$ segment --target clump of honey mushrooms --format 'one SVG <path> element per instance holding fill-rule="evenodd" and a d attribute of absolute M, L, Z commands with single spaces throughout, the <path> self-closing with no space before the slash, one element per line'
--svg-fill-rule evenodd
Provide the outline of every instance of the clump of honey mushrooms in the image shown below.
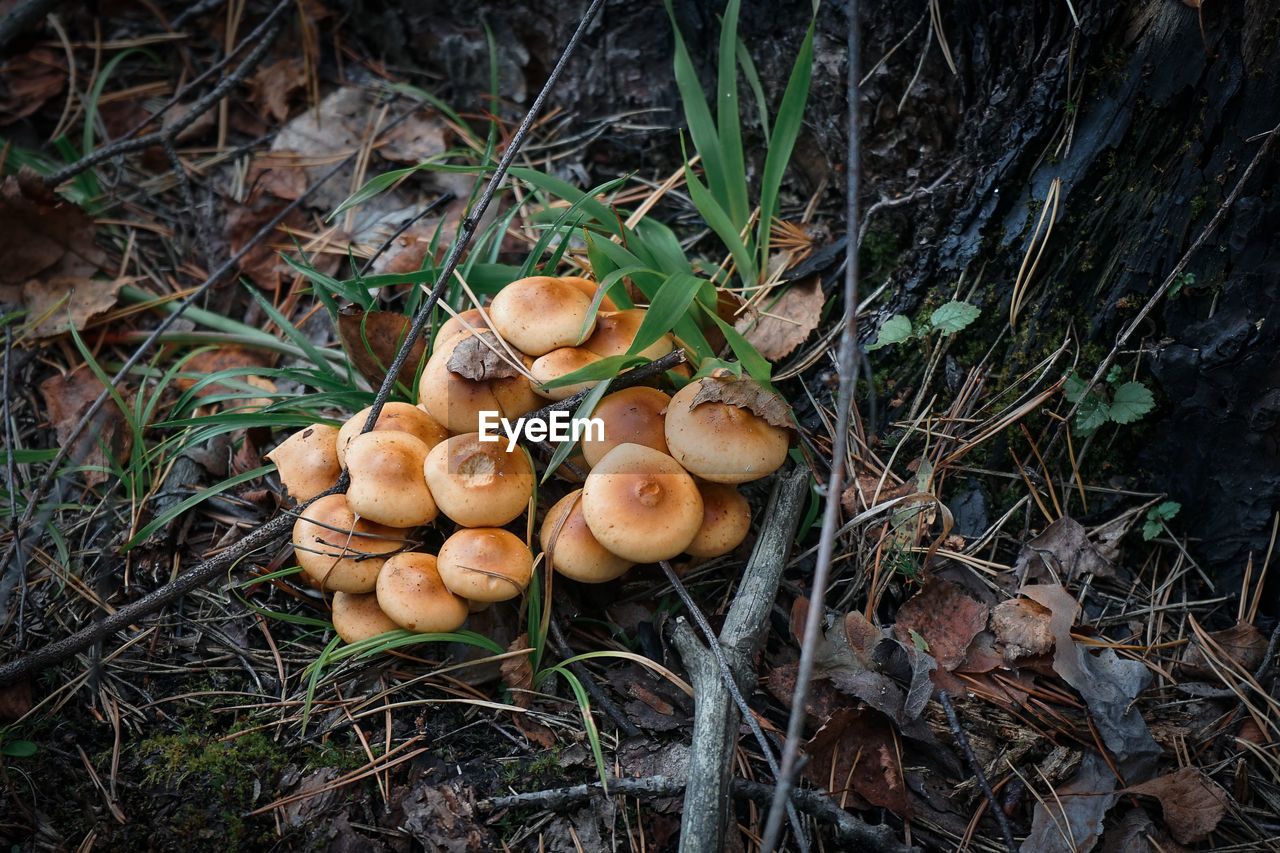
<path fill-rule="evenodd" d="M 592 317 L 596 284 L 582 278 L 537 276 L 512 282 L 497 294 L 488 309 L 466 311 L 442 325 L 419 383 L 419 403 L 387 402 L 371 432 L 361 433 L 371 409 L 356 413 L 340 429 L 316 423 L 291 436 L 269 454 L 290 496 L 302 503 L 334 486 L 344 470 L 351 476 L 347 494 L 322 497 L 300 514 L 292 533 L 297 559 L 309 581 L 331 597 L 335 631 L 349 643 L 397 628 L 424 633 L 458 630 L 471 612 L 522 594 L 531 580 L 535 556 L 523 539 L 507 529 L 526 530 L 520 519 L 530 508 L 536 478 L 527 451 L 506 441 L 480 441 L 481 413 L 490 412 L 512 421 L 594 383 L 551 389 L 539 387 L 599 359 L 627 352 L 644 318 L 644 309 L 618 310 L 606 295 Z M 604 433 L 583 438 L 579 464 L 590 468 L 581 487 L 563 496 L 543 514 L 537 539 L 547 563 L 567 578 L 591 584 L 615 580 L 633 566 L 688 555 L 702 559 L 730 553 L 749 533 L 752 511 L 736 485 L 769 475 L 785 461 L 790 438 L 786 405 L 751 380 L 716 374 L 689 383 L 671 397 L 654 387 L 634 386 L 605 395 L 590 416 L 600 420 Z M 418 529 L 432 524 L 448 535 L 438 554 L 424 553 Z M 640 354 L 652 360 L 673 351 L 676 342 L 667 334 Z"/>

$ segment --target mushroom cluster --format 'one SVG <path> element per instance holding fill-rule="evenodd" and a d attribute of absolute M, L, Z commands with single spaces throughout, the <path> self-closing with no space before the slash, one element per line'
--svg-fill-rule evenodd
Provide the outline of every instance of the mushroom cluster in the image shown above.
<path fill-rule="evenodd" d="M 399 627 L 416 632 L 449 632 L 461 627 L 470 613 L 522 594 L 533 576 L 534 554 L 524 540 L 507 529 L 533 507 L 534 473 L 527 450 L 479 433 L 485 416 L 514 420 L 580 388 L 543 389 L 541 385 L 603 357 L 628 353 L 644 318 L 644 309 L 620 310 L 587 279 L 538 276 L 513 282 L 498 293 L 487 310 L 466 311 L 442 325 L 419 383 L 419 404 L 387 402 L 370 432 L 363 430 L 371 409 L 356 413 L 340 429 L 315 423 L 292 435 L 269 454 L 290 496 L 302 503 L 333 487 L 344 470 L 351 480 L 345 494 L 328 495 L 311 503 L 295 522 L 292 544 L 307 580 L 332 597 L 334 629 L 349 643 Z M 671 559 L 683 553 L 700 559 L 729 553 L 745 539 L 750 527 L 750 507 L 735 485 L 765 476 L 783 464 L 789 443 L 784 404 L 749 380 L 714 375 L 690 383 L 671 396 L 654 387 L 636 386 L 605 395 L 591 415 L 598 427 L 583 437 L 580 460 L 590 469 L 580 487 L 556 501 L 543 516 L 539 539 L 547 564 L 568 578 L 592 584 L 616 579 L 635 564 Z M 452 528 L 436 555 L 422 552 L 418 527 Z M 666 334 L 638 355 L 657 358 L 677 346 Z M 778 408 L 784 418 L 757 403 L 760 398 Z"/>

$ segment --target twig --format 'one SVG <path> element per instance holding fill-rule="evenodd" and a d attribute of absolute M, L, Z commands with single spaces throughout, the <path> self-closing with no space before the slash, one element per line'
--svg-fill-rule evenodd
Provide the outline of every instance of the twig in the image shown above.
<path fill-rule="evenodd" d="M 642 732 L 631 722 L 617 705 L 600 689 L 591 673 L 580 662 L 568 663 L 568 668 L 584 687 L 595 704 L 614 721 L 627 737 L 638 737 Z M 551 634 L 558 653 L 565 659 L 573 657 L 573 653 L 556 619 L 552 617 L 550 621 Z"/>
<path fill-rule="evenodd" d="M 753 712 L 736 683 L 739 677 L 727 659 L 716 635 L 699 606 L 693 600 L 688 591 L 668 561 L 662 560 L 659 564 L 668 580 L 702 633 L 706 646 L 715 658 L 720 671 L 721 682 L 732 698 L 741 716 L 748 724 L 774 777 L 778 776 L 779 768 L 772 744 L 768 741 Z M 788 803 L 788 817 L 799 846 L 802 850 L 807 849 L 807 840 L 804 835 L 803 828 L 793 804 Z M 768 514 L 768 518 L 774 518 L 774 514 Z M 803 480 L 807 482 L 807 471 Z"/>
<path fill-rule="evenodd" d="M 103 162 L 117 156 L 157 145 L 162 145 L 168 140 L 175 140 L 180 133 L 192 124 L 206 111 L 223 99 L 231 89 L 245 79 L 266 53 L 282 28 L 280 22 L 275 22 L 237 68 L 224 78 L 208 93 L 192 105 L 190 109 L 165 129 L 144 136 L 122 139 L 86 154 L 80 160 L 44 177 L 45 186 L 54 187 Z"/>
<path fill-rule="evenodd" d="M 811 790 L 794 790 L 792 800 L 797 807 L 815 818 L 831 825 L 839 840 L 878 853 L 909 853 L 916 849 L 899 844 L 888 826 L 870 826 L 838 806 L 826 795 Z M 556 809 L 576 804 L 604 794 L 600 782 L 562 788 L 497 797 L 476 801 L 476 811 L 489 813 L 511 808 L 535 808 Z M 610 794 L 638 797 L 668 797 L 678 795 L 688 784 L 687 780 L 663 776 L 612 778 L 607 781 Z M 773 786 L 740 778 L 730 778 L 729 789 L 733 795 L 763 803 L 773 796 Z"/>
<path fill-rule="evenodd" d="M 946 691 L 942 689 L 939 693 L 939 700 L 945 712 L 953 734 L 966 758 L 975 777 L 988 802 L 1001 830 L 1010 853 L 1017 853 L 1018 849 L 1007 817 L 996 798 L 984 773 L 981 764 L 974 753 L 961 726 L 957 715 Z"/>
<path fill-rule="evenodd" d="M 808 688 L 813 672 L 838 523 L 850 424 L 850 413 L 858 370 L 859 354 L 857 342 L 858 268 L 857 240 L 850 240 L 844 280 L 844 323 L 838 357 L 838 412 L 832 444 L 831 465 L 817 556 L 792 705 L 774 800 L 769 813 L 761 845 L 762 853 L 773 853 L 779 842 L 784 807 L 794 783 L 805 721 Z M 859 1 L 849 0 L 846 10 L 848 21 L 848 56 L 847 85 L 848 132 L 846 220 L 851 228 L 859 222 L 860 156 L 859 124 L 860 112 L 857 72 L 860 62 Z"/>
<path fill-rule="evenodd" d="M 689 853 L 723 849 L 729 816 L 727 792 L 738 735 L 738 711 L 725 682 L 732 679 L 741 701 L 740 687 L 752 680 L 754 658 L 768 624 L 768 618 L 805 503 L 808 470 L 798 469 L 776 481 L 763 526 L 718 640 L 712 635 L 711 643 L 718 655 L 708 651 L 684 618 L 677 621 L 673 640 L 690 675 L 695 694 L 695 712 L 690 762 L 681 829 L 680 850 Z M 797 828 L 797 844 L 805 844 L 804 836 Z M 730 679 L 722 678 L 721 657 Z"/>

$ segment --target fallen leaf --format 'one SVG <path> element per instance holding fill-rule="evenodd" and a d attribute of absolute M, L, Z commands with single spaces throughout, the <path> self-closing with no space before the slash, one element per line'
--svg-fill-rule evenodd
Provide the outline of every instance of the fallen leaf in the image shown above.
<path fill-rule="evenodd" d="M 247 368 L 269 368 L 269 363 L 261 352 L 238 346 L 224 346 L 217 349 L 200 351 L 184 363 L 184 373 L 204 374 L 200 377 L 187 376 L 175 378 L 175 385 L 184 390 L 192 388 L 203 378 L 220 371 Z M 195 391 L 195 396 L 203 398 L 214 395 L 241 394 L 245 393 L 219 383 L 209 383 Z M 268 390 L 268 385 L 261 384 L 266 380 L 250 375 L 241 375 L 238 380 Z"/>
<path fill-rule="evenodd" d="M 263 192 L 281 200 L 292 201 L 302 196 L 308 188 L 306 170 L 296 162 L 296 158 L 285 156 L 290 152 L 274 152 L 252 159 L 245 182 L 248 189 L 250 202 L 257 200 Z"/>
<path fill-rule="evenodd" d="M 510 378 L 520 375 L 518 371 L 505 354 L 496 334 L 488 330 L 463 338 L 454 348 L 446 364 L 448 370 L 466 379 L 482 382 Z"/>
<path fill-rule="evenodd" d="M 326 97 L 315 107 L 301 112 L 279 130 L 271 146 L 271 152 L 292 152 L 311 165 L 305 167 L 308 185 L 316 182 L 332 169 L 334 162 L 359 149 L 370 126 L 370 112 L 373 107 L 369 96 L 361 87 L 345 86 Z M 347 165 L 310 196 L 307 203 L 310 207 L 325 211 L 333 209 L 349 195 L 356 167 L 354 163 Z"/>
<path fill-rule="evenodd" d="M 803 282 L 791 285 L 777 300 L 755 318 L 746 318 L 739 323 L 738 330 L 767 360 L 776 361 L 787 356 L 803 343 L 818 326 L 825 300 L 819 277 L 815 275 Z"/>
<path fill-rule="evenodd" d="M 94 221 L 78 207 L 54 194 L 44 186 L 39 176 L 25 166 L 18 175 L 6 177 L 0 187 L 0 232 L 3 236 L 4 263 L 0 268 L 0 284 L 22 284 L 37 276 L 84 279 L 96 272 L 107 263 L 107 256 L 94 244 L 95 228 Z"/>
<path fill-rule="evenodd" d="M 296 57 L 287 57 L 260 68 L 248 81 L 249 89 L 248 101 L 256 106 L 259 116 L 265 120 L 270 118 L 279 124 L 288 118 L 290 101 L 305 88 L 307 81 L 306 70 L 301 59 Z"/>
<path fill-rule="evenodd" d="M 1050 610 L 1050 626 L 1055 642 L 1053 668 L 1085 701 L 1107 748 L 1115 755 L 1118 764 L 1127 779 L 1147 779 L 1162 753 L 1145 721 L 1134 704 L 1134 699 L 1150 683 L 1151 674 L 1141 662 L 1120 658 L 1108 647 L 1095 657 L 1075 642 L 1070 633 L 1079 608 L 1075 599 L 1064 587 L 1056 585 L 1034 585 L 1023 588 L 1023 594 Z"/>
<path fill-rule="evenodd" d="M 45 318 L 31 329 L 31 334 L 38 339 L 51 337 L 64 333 L 73 327 L 79 330 L 84 328 L 95 318 L 114 306 L 118 292 L 125 282 L 122 278 L 113 280 L 88 278 L 44 277 L 29 280 L 22 287 L 22 298 L 30 319 Z"/>
<path fill-rule="evenodd" d="M 365 311 L 357 306 L 340 309 L 337 325 L 341 342 L 356 369 L 372 388 L 379 388 L 385 378 L 387 370 L 401 346 L 411 324 L 410 319 L 398 313 L 378 311 Z M 425 360 L 426 346 L 420 335 L 409 353 L 396 379 L 409 390 L 416 390 L 416 374 Z"/>
<path fill-rule="evenodd" d="M 1002 656 L 1004 661 L 1011 664 L 1023 658 L 1048 653 L 1054 646 L 1054 636 L 1050 626 L 1050 611 L 1036 602 L 1025 598 L 1003 601 L 992 610 L 990 626 L 996 641 L 1002 645 Z"/>
<path fill-rule="evenodd" d="M 394 237 L 389 248 L 375 261 L 374 272 L 380 274 L 393 274 L 402 275 L 422 270 L 439 222 L 433 221 L 428 224 L 420 224 L 412 226 L 402 233 Z M 447 241 L 442 240 L 440 245 L 448 245 Z"/>
<path fill-rule="evenodd" d="M 1034 808 L 1031 831 L 1020 847 L 1021 853 L 1086 853 L 1093 848 L 1102 832 L 1105 815 L 1119 795 L 1114 792 L 1118 781 L 1103 758 L 1094 750 L 1084 752 L 1078 773 L 1071 781 L 1056 788 L 1052 794 L 1040 798 Z"/>
<path fill-rule="evenodd" d="M 1124 793 L 1133 793 L 1154 797 L 1160 801 L 1165 822 L 1176 841 L 1185 844 L 1193 844 L 1205 841 L 1226 813 L 1228 802 L 1227 792 L 1198 768 L 1184 767 L 1172 774 L 1159 777 L 1125 789 Z"/>
<path fill-rule="evenodd" d="M 691 409 L 705 402 L 719 402 L 744 408 L 776 427 L 794 429 L 794 420 L 788 406 L 778 395 L 771 392 L 749 377 L 709 377 L 702 381 L 690 405 Z"/>
<path fill-rule="evenodd" d="M 986 628 L 989 616 L 989 609 L 969 596 L 956 584 L 930 577 L 922 589 L 899 608 L 893 630 L 898 639 L 906 644 L 912 642 L 911 631 L 916 632 L 928 645 L 928 650 L 941 667 L 949 671 L 954 670 L 964 659 L 969 644 L 979 632 Z"/>
<path fill-rule="evenodd" d="M 292 240 L 286 235 L 300 231 L 306 226 L 301 213 L 295 209 L 289 212 L 273 233 L 250 248 L 238 263 L 239 271 L 265 292 L 278 290 L 284 281 L 292 279 L 298 273 L 279 257 L 279 250 L 273 243 L 286 241 L 292 247 Z M 228 205 L 226 235 L 231 251 L 238 252 L 248 244 L 266 224 L 284 208 L 283 202 L 268 204 L 257 209 L 244 205 Z"/>
<path fill-rule="evenodd" d="M 35 113 L 50 99 L 63 92 L 68 78 L 64 65 L 65 55 L 50 48 L 39 47 L 6 61 L 0 80 L 0 125 L 10 124 Z"/>
<path fill-rule="evenodd" d="M 1232 627 L 1207 634 L 1236 666 L 1251 673 L 1257 670 L 1264 658 L 1268 644 L 1267 638 L 1254 625 L 1240 620 Z M 1181 668 L 1203 676 L 1214 676 L 1214 671 L 1208 662 L 1205 649 L 1197 637 L 1186 649 L 1182 656 Z M 1216 659 L 1221 657 L 1215 650 L 1212 655 Z"/>
<path fill-rule="evenodd" d="M 915 483 L 910 481 L 895 485 L 891 477 L 879 477 L 868 475 L 858 475 L 855 482 L 845 489 L 841 497 L 841 506 L 849 516 L 856 515 L 872 507 L 913 493 L 916 489 Z"/>
<path fill-rule="evenodd" d="M 0 687 L 0 722 L 10 723 L 16 721 L 27 714 L 34 705 L 31 688 L 30 681 L 23 679 L 12 684 Z"/>
<path fill-rule="evenodd" d="M 500 669 L 503 684 L 511 691 L 511 701 L 521 707 L 529 707 L 531 700 L 533 684 L 533 673 L 529 655 L 517 655 L 503 659 Z M 510 652 L 528 648 L 528 634 L 526 633 L 515 638 L 506 649 Z"/>
<path fill-rule="evenodd" d="M 399 787 L 392 790 L 389 813 L 385 819 L 390 826 L 394 826 L 412 838 L 420 849 L 442 853 L 461 853 L 468 851 L 495 849 L 497 843 L 475 816 L 474 798 L 470 790 L 459 785 L 458 791 L 448 784 L 431 785 L 429 774 L 420 773 L 410 787 Z"/>
<path fill-rule="evenodd" d="M 386 159 L 397 163 L 418 164 L 444 152 L 448 147 L 446 140 L 447 128 L 438 112 L 424 110 L 411 116 L 383 135 L 377 152 Z"/>
<path fill-rule="evenodd" d="M 1171 839 L 1167 831 L 1163 825 L 1153 820 L 1143 808 L 1135 807 L 1127 812 L 1107 830 L 1103 838 L 1102 853 L 1182 853 L 1187 849 Z"/>
<path fill-rule="evenodd" d="M 1022 546 L 1013 569 L 1014 576 L 1023 584 L 1035 582 L 1048 582 L 1069 585 L 1083 575 L 1092 574 L 1098 577 L 1114 577 L 1114 569 L 1088 538 L 1085 530 L 1077 521 L 1064 516 L 1054 522 L 1042 532 Z"/>
<path fill-rule="evenodd" d="M 85 430 L 73 439 L 71 432 L 105 387 L 87 366 L 82 366 L 66 374 L 55 374 L 41 382 L 40 387 L 60 446 L 71 445 L 69 455 L 73 464 L 87 466 L 89 470 L 83 473 L 84 481 L 91 486 L 104 482 L 112 476 L 108 453 L 115 462 L 122 463 L 128 456 L 132 447 L 132 433 L 121 410 L 114 400 L 108 399 Z"/>
<path fill-rule="evenodd" d="M 805 751 L 811 760 L 805 765 L 803 773 L 813 784 L 827 790 L 836 802 L 844 802 L 850 794 L 870 805 L 884 807 L 907 821 L 915 815 L 915 809 L 908 798 L 890 722 L 877 712 L 867 709 L 846 708 L 834 714 L 806 745 Z"/>

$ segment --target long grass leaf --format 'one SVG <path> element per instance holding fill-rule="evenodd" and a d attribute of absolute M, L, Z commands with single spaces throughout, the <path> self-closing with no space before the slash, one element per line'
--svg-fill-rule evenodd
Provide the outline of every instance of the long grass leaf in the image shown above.
<path fill-rule="evenodd" d="M 753 287 L 758 284 L 755 260 L 729 215 L 687 164 L 685 170 L 686 185 L 691 199 L 707 224 L 725 245 L 737 266 L 738 275 L 746 286 Z"/>
<path fill-rule="evenodd" d="M 738 65 L 736 59 L 737 32 L 740 0 L 729 0 L 722 19 L 718 56 L 716 117 L 719 148 L 723 161 L 725 188 L 725 196 L 721 201 L 739 233 L 746 227 L 749 215 L 747 182 L 741 134 L 741 114 L 737 79 Z"/>
<path fill-rule="evenodd" d="M 673 31 L 675 52 L 674 63 L 674 73 L 689 132 L 696 150 L 701 156 L 712 195 L 723 203 L 727 197 L 724 162 L 721 155 L 717 130 L 701 84 L 676 20 L 671 0 L 664 0 Z"/>
<path fill-rule="evenodd" d="M 685 316 L 700 287 L 700 280 L 689 273 L 678 273 L 670 276 L 660 289 L 646 313 L 628 350 L 627 355 L 636 354 L 658 341 L 663 335 L 673 330 L 680 319 Z"/>
<path fill-rule="evenodd" d="M 273 470 L 274 465 L 265 465 L 234 476 L 216 485 L 200 491 L 162 513 L 145 526 L 121 548 L 121 552 L 126 552 L 137 546 L 170 521 L 203 502 L 224 492 L 233 487 L 266 474 Z"/>
<path fill-rule="evenodd" d="M 779 193 L 785 170 L 789 162 L 801 127 L 810 87 L 813 59 L 814 22 L 811 21 L 786 87 L 769 141 L 761 183 L 760 219 L 758 225 L 758 254 L 762 265 L 767 265 L 771 226 L 779 207 Z"/>

